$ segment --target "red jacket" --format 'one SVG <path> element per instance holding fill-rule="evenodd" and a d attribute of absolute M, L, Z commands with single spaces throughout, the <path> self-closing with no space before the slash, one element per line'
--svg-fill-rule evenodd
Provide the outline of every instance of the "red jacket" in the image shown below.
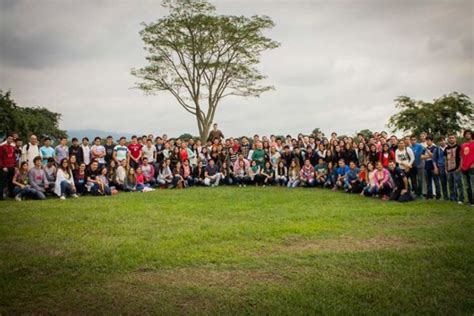
<path fill-rule="evenodd" d="M 12 168 L 16 166 L 16 158 L 15 151 L 16 147 L 11 145 L 7 143 L 4 143 L 6 144 L 0 146 L 0 168 Z"/>

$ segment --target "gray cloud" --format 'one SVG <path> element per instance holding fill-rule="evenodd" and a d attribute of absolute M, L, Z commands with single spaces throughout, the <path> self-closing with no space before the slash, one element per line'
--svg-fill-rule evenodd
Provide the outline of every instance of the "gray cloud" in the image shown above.
<path fill-rule="evenodd" d="M 430 100 L 450 91 L 459 91 L 474 96 L 473 48 L 474 38 L 473 1 L 465 1 L 283 1 L 215 0 L 218 12 L 225 14 L 266 14 L 274 19 L 276 26 L 268 34 L 282 44 L 281 48 L 264 54 L 260 67 L 276 90 L 256 99 L 232 98 L 223 101 L 215 117 L 227 134 L 280 133 L 307 132 L 318 126 L 327 132 L 334 130 L 348 134 L 363 128 L 384 129 L 389 116 L 394 113 L 393 99 L 402 93 L 418 99 Z M 166 13 L 158 1 L 107 0 L 101 1 L 46 0 L 40 1 L 16 0 L 0 0 L 0 88 L 11 89 L 18 103 L 30 106 L 42 105 L 63 113 L 62 126 L 67 129 L 94 128 L 117 131 L 179 134 L 185 132 L 196 133 L 195 119 L 178 107 L 172 97 L 164 93 L 146 97 L 139 90 L 131 89 L 135 80 L 130 74 L 130 68 L 145 65 L 144 54 L 139 36 L 140 22 L 155 20 Z"/>

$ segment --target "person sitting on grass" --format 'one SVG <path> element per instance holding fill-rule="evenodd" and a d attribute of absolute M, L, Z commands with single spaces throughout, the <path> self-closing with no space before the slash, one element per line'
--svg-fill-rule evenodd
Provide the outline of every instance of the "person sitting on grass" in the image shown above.
<path fill-rule="evenodd" d="M 142 159 L 142 163 L 141 167 L 140 167 L 143 173 L 144 179 L 144 184 L 148 186 L 149 187 L 154 187 L 156 183 L 156 181 L 154 177 L 155 171 L 153 165 L 149 162 L 149 158 L 145 156 Z"/>
<path fill-rule="evenodd" d="M 249 168 L 245 163 L 243 159 L 239 160 L 235 161 L 238 162 L 238 167 L 236 173 L 235 171 L 235 176 L 236 184 L 240 187 L 245 186 L 250 183 Z"/>
<path fill-rule="evenodd" d="M 336 168 L 334 168 L 334 165 L 332 161 L 331 161 L 327 163 L 328 168 L 326 182 L 324 183 L 324 187 L 327 188 L 334 188 L 336 184 L 337 180 L 337 175 Z"/>
<path fill-rule="evenodd" d="M 345 184 L 345 177 L 348 171 L 349 171 L 349 167 L 345 164 L 344 159 L 339 159 L 338 162 L 338 166 L 336 169 L 336 180 L 335 185 L 333 189 L 334 190 L 340 189 L 344 188 Z"/>
<path fill-rule="evenodd" d="M 318 163 L 315 167 L 315 185 L 318 186 L 322 186 L 326 183 L 328 170 L 326 162 L 325 162 L 323 157 L 319 157 L 318 159 Z"/>
<path fill-rule="evenodd" d="M 74 175 L 74 182 L 76 189 L 76 194 L 83 195 L 87 193 L 86 180 L 87 180 L 86 173 L 86 166 L 84 162 L 81 162 L 79 166 L 74 172 L 73 177 Z"/>
<path fill-rule="evenodd" d="M 408 202 L 414 200 L 409 190 L 408 179 L 405 173 L 401 168 L 397 167 L 395 161 L 389 162 L 389 167 L 390 173 L 394 183 L 394 188 L 390 198 L 390 200 L 401 202 Z"/>
<path fill-rule="evenodd" d="M 50 188 L 54 187 L 56 181 L 56 177 L 57 169 L 54 158 L 48 158 L 47 160 L 47 164 L 43 166 L 44 174 L 45 172 L 46 179 Z"/>
<path fill-rule="evenodd" d="M 229 164 L 225 161 L 223 161 L 220 170 L 221 176 L 222 174 L 222 179 L 221 179 L 225 185 L 232 185 L 234 181 L 234 175 L 232 170 Z"/>
<path fill-rule="evenodd" d="M 157 178 L 157 182 L 162 188 L 166 188 L 170 186 L 172 183 L 173 179 L 173 175 L 171 170 L 168 164 L 168 159 L 162 161 L 160 167 Z"/>
<path fill-rule="evenodd" d="M 189 160 L 185 160 L 183 163 L 182 168 L 182 175 L 184 179 L 185 183 L 183 184 L 186 186 L 192 186 L 193 184 L 193 180 L 192 173 L 193 169 L 191 165 Z"/>
<path fill-rule="evenodd" d="M 104 166 L 100 169 L 100 173 L 98 177 L 97 176 L 98 184 L 98 191 L 99 195 L 110 195 L 112 194 L 108 177 L 108 168 Z"/>
<path fill-rule="evenodd" d="M 376 195 L 378 190 L 375 179 L 375 168 L 373 163 L 369 162 L 367 165 L 367 169 L 365 183 L 366 183 L 362 190 L 363 191 L 359 194 L 362 196 L 363 195 L 368 197 Z"/>
<path fill-rule="evenodd" d="M 21 163 L 20 167 L 15 173 L 12 181 L 14 186 L 13 190 L 16 201 L 20 201 L 25 198 L 44 199 L 44 194 L 38 194 L 38 191 L 31 187 L 29 183 L 28 170 L 28 164 L 26 161 Z"/>
<path fill-rule="evenodd" d="M 54 187 L 54 193 L 59 196 L 61 200 L 66 200 L 66 195 L 70 195 L 72 197 L 77 198 L 76 189 L 75 187 L 73 174 L 69 166 L 69 162 L 67 158 L 63 158 L 60 162 L 60 164 L 57 172 L 56 179 Z"/>
<path fill-rule="evenodd" d="M 40 156 L 36 156 L 33 160 L 34 167 L 29 170 L 28 176 L 30 184 L 32 188 L 36 190 L 38 195 L 42 200 L 46 198 L 45 194 L 50 188 L 43 169 L 42 168 L 42 162 Z"/>
<path fill-rule="evenodd" d="M 205 168 L 203 162 L 204 161 L 199 160 L 196 167 L 193 169 L 192 174 L 192 181 L 193 185 L 204 185 L 205 173 Z"/>
<path fill-rule="evenodd" d="M 274 170 L 272 165 L 270 161 L 266 161 L 264 164 L 264 166 L 260 171 L 260 175 L 259 180 L 260 184 L 264 187 L 267 185 L 269 185 L 273 184 L 274 174 Z"/>
<path fill-rule="evenodd" d="M 290 164 L 288 172 L 288 182 L 287 187 L 290 188 L 295 188 L 299 186 L 300 182 L 300 168 L 298 163 L 296 159 L 293 159 Z"/>
<path fill-rule="evenodd" d="M 344 188 L 345 192 L 350 193 L 360 193 L 361 191 L 361 183 L 359 177 L 359 169 L 354 161 L 350 161 L 349 165 L 349 169 L 346 173 L 344 179 Z"/>
<path fill-rule="evenodd" d="M 174 167 L 172 172 L 173 174 L 172 186 L 175 188 L 181 189 L 185 187 L 185 182 L 183 170 L 182 166 L 180 161 L 177 161 Z"/>
<path fill-rule="evenodd" d="M 258 165 L 256 161 L 251 161 L 249 169 L 249 176 L 250 180 L 249 184 L 255 184 L 257 187 L 259 180 L 260 182 L 260 169 L 261 169 Z"/>
<path fill-rule="evenodd" d="M 90 192 L 94 195 L 98 195 L 100 194 L 99 189 L 100 188 L 99 181 L 100 181 L 98 178 L 100 174 L 99 165 L 97 161 L 93 160 L 90 165 L 86 172 L 87 183 L 87 187 L 88 187 Z"/>
<path fill-rule="evenodd" d="M 217 165 L 215 163 L 213 159 L 208 160 L 208 165 L 205 169 L 205 178 L 204 183 L 206 186 L 210 186 L 214 187 L 218 186 L 221 179 L 221 174 L 219 173 L 219 169 Z"/>
<path fill-rule="evenodd" d="M 128 192 L 133 192 L 137 191 L 137 185 L 135 169 L 131 167 L 129 167 L 128 170 L 124 185 L 123 191 Z"/>
<path fill-rule="evenodd" d="M 306 159 L 305 158 L 303 167 L 300 171 L 300 176 L 301 186 L 306 187 L 310 187 L 314 186 L 315 182 L 315 177 L 314 168 L 311 164 L 311 160 L 310 159 Z"/>
<path fill-rule="evenodd" d="M 383 167 L 383 164 L 380 160 L 376 165 L 376 169 L 374 172 L 374 180 L 376 188 L 375 195 L 380 194 L 383 200 L 387 200 L 389 197 L 392 191 L 392 185 L 390 173 L 388 170 Z"/>
<path fill-rule="evenodd" d="M 279 186 L 286 186 L 288 181 L 288 169 L 285 165 L 285 162 L 282 160 L 280 160 L 277 165 L 277 167 L 275 171 L 275 183 Z"/>

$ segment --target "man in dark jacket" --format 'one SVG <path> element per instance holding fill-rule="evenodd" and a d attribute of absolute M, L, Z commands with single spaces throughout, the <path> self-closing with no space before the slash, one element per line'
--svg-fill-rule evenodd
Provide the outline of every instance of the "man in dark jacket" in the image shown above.
<path fill-rule="evenodd" d="M 404 171 L 395 165 L 397 164 L 393 160 L 389 162 L 389 169 L 392 179 L 394 183 L 394 188 L 390 200 L 401 202 L 408 202 L 413 200 L 413 199 L 409 190 L 408 179 Z"/>

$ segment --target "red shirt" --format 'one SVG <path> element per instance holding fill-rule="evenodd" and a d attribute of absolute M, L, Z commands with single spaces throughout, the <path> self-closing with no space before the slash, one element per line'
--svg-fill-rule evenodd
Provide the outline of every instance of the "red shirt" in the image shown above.
<path fill-rule="evenodd" d="M 462 171 L 466 171 L 473 167 L 474 163 L 474 140 L 467 143 L 462 144 L 460 154 L 461 152 L 461 160 L 462 158 L 461 169 Z"/>
<path fill-rule="evenodd" d="M 16 166 L 16 157 L 15 153 L 16 147 L 11 145 L 12 144 L 5 143 L 4 145 L 0 146 L 0 168 L 12 168 Z"/>
<path fill-rule="evenodd" d="M 188 160 L 188 153 L 187 149 L 180 149 L 180 160 L 183 162 L 187 160 Z"/>
<path fill-rule="evenodd" d="M 134 158 L 137 159 L 141 157 L 142 147 L 141 145 L 137 143 L 138 144 L 132 144 L 132 143 L 128 145 L 128 150 L 130 151 L 130 155 Z"/>

